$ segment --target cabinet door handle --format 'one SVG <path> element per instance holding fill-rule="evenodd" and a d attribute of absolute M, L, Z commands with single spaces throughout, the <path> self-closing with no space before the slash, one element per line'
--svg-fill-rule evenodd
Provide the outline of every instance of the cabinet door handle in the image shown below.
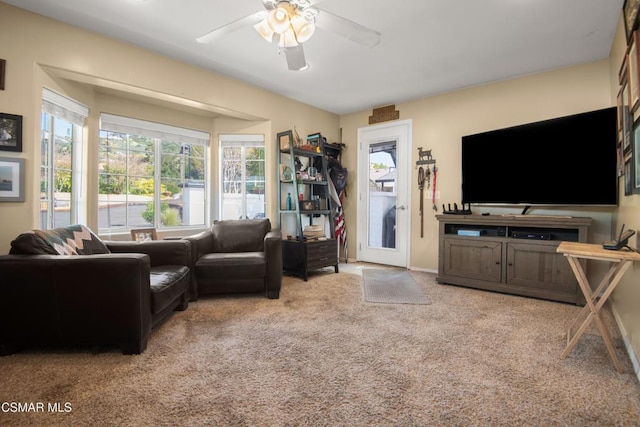
<path fill-rule="evenodd" d="M 496 265 L 500 265 L 500 261 L 496 261 Z"/>

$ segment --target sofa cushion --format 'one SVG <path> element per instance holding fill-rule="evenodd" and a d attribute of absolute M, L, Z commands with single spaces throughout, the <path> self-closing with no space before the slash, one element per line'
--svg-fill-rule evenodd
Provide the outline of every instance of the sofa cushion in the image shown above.
<path fill-rule="evenodd" d="M 79 255 L 108 254 L 110 252 L 104 243 L 86 226 L 77 224 L 65 227 L 48 230 L 42 230 L 36 229 L 20 234 L 11 244 L 10 254 L 35 255 L 49 254 L 54 255 Z"/>
<path fill-rule="evenodd" d="M 271 229 L 270 219 L 259 219 L 257 220 L 221 220 L 215 221 L 212 227 L 213 237 L 213 251 L 230 253 L 235 252 L 247 252 L 264 251 L 264 237 Z"/>
<path fill-rule="evenodd" d="M 264 252 L 240 252 L 236 253 L 212 253 L 206 254 L 199 258 L 195 266 L 196 273 L 197 277 L 205 279 L 236 279 L 257 278 L 264 277 L 266 273 L 266 262 Z"/>
<path fill-rule="evenodd" d="M 189 271 L 188 267 L 177 265 L 165 265 L 163 266 L 151 267 L 150 281 L 151 297 L 151 310 L 153 314 L 159 313 L 176 300 L 179 296 L 185 292 L 189 283 Z"/>

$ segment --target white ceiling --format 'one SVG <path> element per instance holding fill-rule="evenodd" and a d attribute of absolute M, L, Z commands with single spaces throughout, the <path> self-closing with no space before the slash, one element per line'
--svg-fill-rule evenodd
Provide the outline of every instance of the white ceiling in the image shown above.
<path fill-rule="evenodd" d="M 261 0 L 1 0 L 7 3 L 158 52 L 185 62 L 200 66 L 337 114 L 345 114 L 455 90 L 461 88 L 601 59 L 608 57 L 624 0 L 315 0 L 313 6 L 353 21 L 382 33 L 382 42 L 374 48 L 363 47 L 319 28 L 304 47 L 309 69 L 304 71 L 288 71 L 284 54 L 278 54 L 277 47 L 264 41 L 250 25 L 231 33 L 208 45 L 197 43 L 196 38 L 216 28 L 257 11 L 264 10 Z"/>

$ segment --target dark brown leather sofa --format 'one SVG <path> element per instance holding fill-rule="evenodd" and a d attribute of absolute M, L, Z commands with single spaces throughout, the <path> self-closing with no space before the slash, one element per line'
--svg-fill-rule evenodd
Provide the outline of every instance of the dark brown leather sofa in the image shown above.
<path fill-rule="evenodd" d="M 188 287 L 191 280 L 189 267 L 191 263 L 190 244 L 184 241 L 102 242 L 84 226 L 72 226 L 61 229 L 23 233 L 13 242 L 10 255 L 0 256 L 0 300 L 4 302 L 0 314 L 0 353 L 6 354 L 31 346 L 95 347 L 99 348 L 118 345 L 124 354 L 139 354 L 145 350 L 152 328 L 164 320 L 175 310 L 185 310 L 189 304 Z M 68 234 L 71 229 L 71 238 L 66 237 L 52 246 L 42 242 L 57 232 Z M 71 255 L 56 255 L 71 251 Z"/>
<path fill-rule="evenodd" d="M 270 300 L 279 298 L 282 279 L 282 243 L 280 230 L 272 230 L 269 219 L 258 219 L 256 220 L 233 220 L 215 221 L 211 229 L 185 238 L 192 243 L 192 250 L 194 279 L 190 293 L 193 300 L 203 295 L 248 292 L 264 292 Z"/>

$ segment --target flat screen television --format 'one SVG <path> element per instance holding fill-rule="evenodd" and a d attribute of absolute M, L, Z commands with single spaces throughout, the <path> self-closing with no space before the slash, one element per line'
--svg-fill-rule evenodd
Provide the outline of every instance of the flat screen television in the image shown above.
<path fill-rule="evenodd" d="M 475 134 L 462 137 L 462 202 L 471 204 L 522 205 L 616 205 L 618 200 L 617 155 L 617 136 L 616 107 L 610 108 Z"/>

